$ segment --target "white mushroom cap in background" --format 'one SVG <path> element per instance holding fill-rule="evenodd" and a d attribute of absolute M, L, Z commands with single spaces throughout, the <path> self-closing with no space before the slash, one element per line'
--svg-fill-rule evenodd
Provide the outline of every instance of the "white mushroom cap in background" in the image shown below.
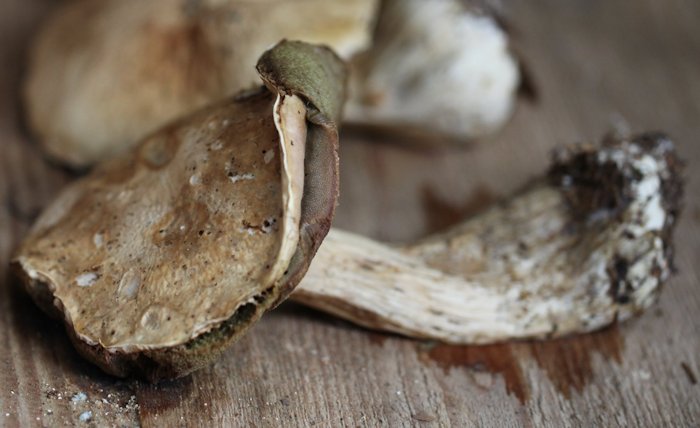
<path fill-rule="evenodd" d="M 461 138 L 481 137 L 498 129 L 511 115 L 520 78 L 518 64 L 509 49 L 507 35 L 494 18 L 466 7 L 461 0 L 385 0 L 379 18 L 373 47 L 356 59 L 351 77 L 351 93 L 346 109 L 346 121 L 383 126 L 421 128 Z"/>

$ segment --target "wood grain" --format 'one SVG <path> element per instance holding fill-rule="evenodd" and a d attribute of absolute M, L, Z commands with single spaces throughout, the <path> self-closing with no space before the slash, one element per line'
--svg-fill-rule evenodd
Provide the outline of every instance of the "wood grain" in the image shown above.
<path fill-rule="evenodd" d="M 596 139 L 613 128 L 635 131 L 662 129 L 671 134 L 688 163 L 686 207 L 676 234 L 678 274 L 667 286 L 658 305 L 634 321 L 595 334 L 541 343 L 518 343 L 479 347 L 451 347 L 372 333 L 289 303 L 267 316 L 215 365 L 183 380 L 155 385 L 112 379 L 78 358 L 61 327 L 38 311 L 9 275 L 5 262 L 35 216 L 73 175 L 47 162 L 23 127 L 18 95 L 27 43 L 37 24 L 57 2 L 49 0 L 5 0 L 0 3 L 0 253 L 0 426 L 57 426 L 75 424 L 101 426 L 694 426 L 700 424 L 700 267 L 696 261 L 700 248 L 700 119 L 700 2 L 643 0 L 504 2 L 504 15 L 510 24 L 518 53 L 525 59 L 537 91 L 537 102 L 522 101 L 513 120 L 500 135 L 469 148 L 407 149 L 394 141 L 346 132 L 342 142 L 342 196 L 336 226 L 388 241 L 409 240 L 449 224 L 490 200 L 506 195 L 546 167 L 549 150 L 557 144 Z M 85 392 L 87 401 L 71 400 L 77 392 Z M 93 414 L 88 423 L 78 421 L 88 410 Z"/>

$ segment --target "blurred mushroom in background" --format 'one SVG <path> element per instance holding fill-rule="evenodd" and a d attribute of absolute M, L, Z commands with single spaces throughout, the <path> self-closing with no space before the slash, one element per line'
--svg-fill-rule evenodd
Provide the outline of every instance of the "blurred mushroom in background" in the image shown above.
<path fill-rule="evenodd" d="M 255 2 L 236 0 L 107 0 L 77 0 L 63 4 L 47 22 L 33 46 L 24 94 L 29 125 L 51 157 L 75 167 L 86 167 L 122 151 L 148 133 L 179 116 L 256 84 L 255 61 L 266 48 L 284 38 L 326 44 L 354 63 L 350 99 L 346 119 L 351 122 L 387 128 L 414 128 L 464 139 L 478 137 L 496 130 L 510 117 L 519 78 L 517 62 L 508 50 L 507 36 L 494 19 L 457 0 L 418 0 L 396 1 L 358 0 L 330 2 L 323 0 L 272 0 Z"/>
<path fill-rule="evenodd" d="M 47 22 L 33 45 L 24 95 L 29 124 L 49 154 L 56 159 L 76 167 L 88 166 L 122 151 L 165 123 L 203 106 L 260 84 L 255 67 L 256 61 L 265 50 L 284 38 L 327 44 L 345 59 L 369 45 L 377 0 L 353 0 L 338 2 L 319 0 L 290 1 L 286 0 L 251 1 L 229 0 L 76 0 L 60 6 Z"/>
<path fill-rule="evenodd" d="M 518 65 L 508 46 L 507 35 L 494 18 L 478 7 L 470 7 L 462 0 L 384 0 L 378 20 L 374 42 L 371 48 L 354 59 L 351 77 L 351 96 L 346 109 L 346 120 L 381 127 L 443 134 L 460 139 L 469 139 L 483 136 L 500 128 L 510 116 L 514 106 L 514 97 L 520 80 Z"/>

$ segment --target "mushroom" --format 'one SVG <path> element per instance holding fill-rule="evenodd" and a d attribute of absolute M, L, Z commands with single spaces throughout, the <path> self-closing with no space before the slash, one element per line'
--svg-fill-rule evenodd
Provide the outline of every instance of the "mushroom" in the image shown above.
<path fill-rule="evenodd" d="M 323 0 L 274 0 L 263 2 L 236 0 L 75 0 L 60 7 L 41 31 L 32 49 L 24 96 L 29 124 L 50 156 L 78 168 L 113 156 L 168 121 L 258 83 L 252 66 L 263 49 L 283 38 L 328 44 L 347 59 L 369 47 L 378 0 L 357 0 L 334 2 Z M 506 35 L 493 18 L 465 7 L 460 0 L 389 0 L 383 5 L 374 48 L 353 60 L 352 101 L 348 107 L 348 120 L 366 125 L 437 131 L 461 138 L 481 136 L 501 126 L 512 111 L 519 72 L 515 61 L 508 49 Z"/>
<path fill-rule="evenodd" d="M 259 84 L 254 64 L 263 51 L 283 38 L 327 44 L 345 58 L 369 46 L 377 0 L 347 0 L 340 2 L 321 0 L 273 0 L 264 2 L 243 0 L 75 0 L 60 6 L 39 33 L 31 52 L 24 94 L 28 122 L 47 152 L 54 158 L 76 167 L 84 167 L 109 158 L 175 118 Z"/>
<path fill-rule="evenodd" d="M 109 373 L 143 375 L 151 380 L 182 375 L 207 363 L 268 309 L 288 295 L 301 278 L 328 228 L 337 192 L 336 132 L 330 118 L 337 117 L 341 96 L 332 83 L 342 73 L 337 59 L 323 49 L 286 41 L 263 56 L 258 68 L 273 94 L 257 91 L 203 110 L 145 139 L 134 153 L 108 162 L 64 192 L 39 220 L 13 260 L 23 273 L 27 288 L 40 305 L 64 318 L 78 349 Z M 667 136 L 647 134 L 632 138 L 609 138 L 598 148 L 586 144 L 557 152 L 550 172 L 502 204 L 446 232 L 409 245 L 391 247 L 338 229 L 329 233 L 293 299 L 367 327 L 453 343 L 486 343 L 511 339 L 544 338 L 591 331 L 630 317 L 651 305 L 672 272 L 672 230 L 679 213 L 682 188 L 681 165 Z"/>
<path fill-rule="evenodd" d="M 345 64 L 329 49 L 298 42 L 281 42 L 259 59 L 257 69 L 266 86 L 199 110 L 145 138 L 134 150 L 100 165 L 92 173 L 67 187 L 40 217 L 13 258 L 28 291 L 43 310 L 62 318 L 75 347 L 88 359 L 112 375 L 138 375 L 151 380 L 181 376 L 207 364 L 247 330 L 265 312 L 286 298 L 299 282 L 329 228 L 338 195 L 338 140 L 336 123 L 344 97 Z"/>
<path fill-rule="evenodd" d="M 460 0 L 384 0 L 378 19 L 374 42 L 368 51 L 358 54 L 352 64 L 350 93 L 345 117 L 347 121 L 414 134 L 428 133 L 434 142 L 436 132 L 464 141 L 489 134 L 501 127 L 510 116 L 514 106 L 519 79 L 518 65 L 509 49 L 507 35 L 493 17 L 480 10 L 471 2 Z"/>
<path fill-rule="evenodd" d="M 608 139 L 600 148 L 584 145 L 557 153 L 549 174 L 503 203 L 449 230 L 407 246 L 389 246 L 346 232 L 331 229 L 300 286 L 293 292 L 292 299 L 369 328 L 460 344 L 478 344 L 525 338 L 546 338 L 591 331 L 629 318 L 652 304 L 672 272 L 672 230 L 678 216 L 682 189 L 679 163 L 670 140 L 661 134 L 649 134 L 630 139 Z"/>

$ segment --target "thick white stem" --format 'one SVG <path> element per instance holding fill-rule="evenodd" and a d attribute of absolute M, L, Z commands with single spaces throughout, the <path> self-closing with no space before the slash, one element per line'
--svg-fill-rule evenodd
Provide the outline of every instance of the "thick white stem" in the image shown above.
<path fill-rule="evenodd" d="M 662 136 L 643 136 L 633 141 L 618 141 L 597 150 L 585 146 L 561 154 L 548 180 L 543 180 L 501 205 L 444 233 L 412 245 L 394 248 L 344 231 L 332 230 L 322 245 L 305 278 L 292 297 L 296 300 L 367 327 L 454 343 L 484 343 L 521 338 L 541 338 L 595 330 L 618 320 L 625 319 L 651 305 L 671 271 L 670 231 L 677 213 L 680 184 L 677 175 L 678 164 L 669 141 Z"/>

